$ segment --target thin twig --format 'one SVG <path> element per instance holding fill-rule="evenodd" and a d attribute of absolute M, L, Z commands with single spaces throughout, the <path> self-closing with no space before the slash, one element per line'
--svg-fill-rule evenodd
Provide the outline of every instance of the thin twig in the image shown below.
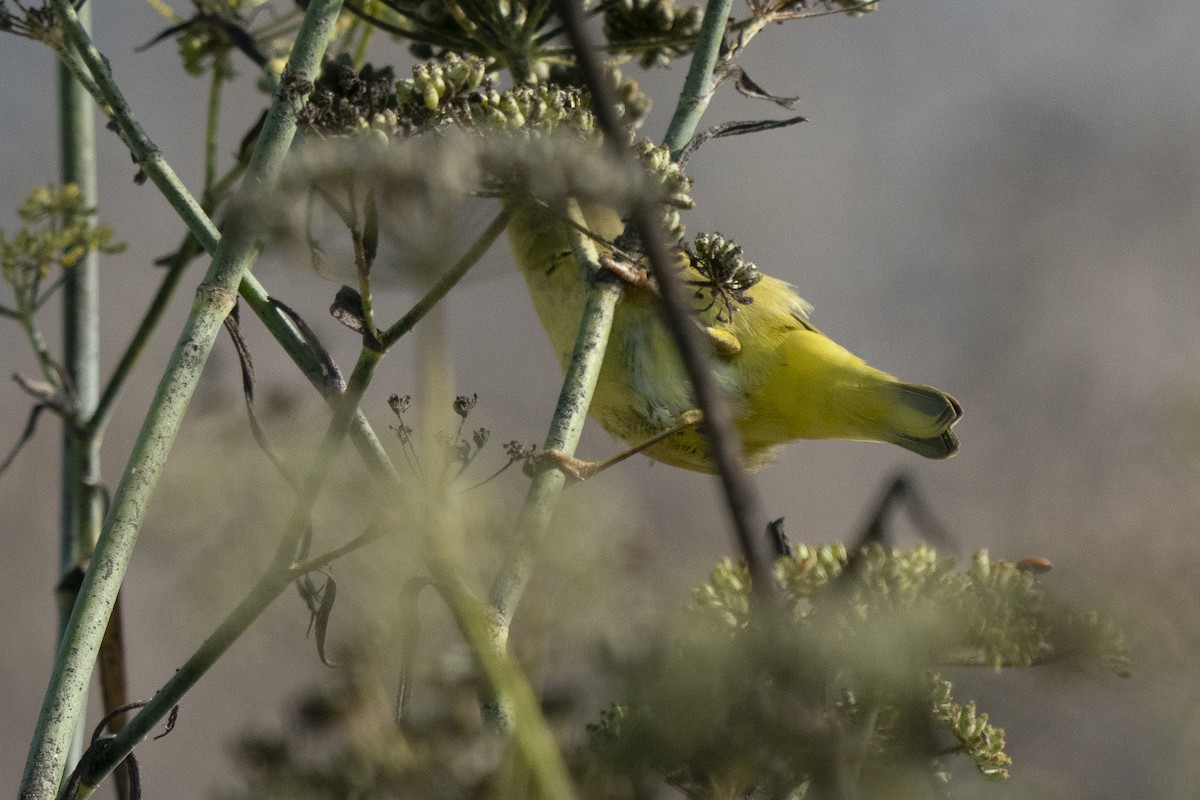
<path fill-rule="evenodd" d="M 363 533 L 340 546 L 315 557 L 310 557 L 292 564 L 289 568 L 293 578 L 321 569 L 344 556 L 356 551 L 381 538 L 387 533 L 387 529 L 382 522 L 377 520 L 370 525 Z"/>
<path fill-rule="evenodd" d="M 416 325 L 465 275 L 482 257 L 504 230 L 508 223 L 511 213 L 508 209 L 502 209 L 462 257 L 438 279 L 422 299 L 399 320 L 380 335 L 380 342 L 385 349 L 389 348 Z"/>
<path fill-rule="evenodd" d="M 621 284 L 607 278 L 594 243 L 574 226 L 567 226 L 565 230 L 580 269 L 588 276 L 588 288 L 578 334 L 544 448 L 572 455 L 579 440 L 601 368 L 616 308 L 622 294 Z M 567 476 L 554 461 L 542 461 L 534 476 L 517 522 L 519 542 L 508 556 L 489 592 L 489 635 L 492 649 L 499 654 L 505 654 L 511 622 L 532 573 L 534 562 L 548 531 Z M 490 725 L 500 729 L 510 729 L 513 723 L 508 697 L 494 696 L 483 700 L 484 713 Z M 578 225 L 587 225 L 578 204 L 568 202 L 567 217 Z"/>
<path fill-rule="evenodd" d="M 193 252 L 199 251 L 194 239 L 189 236 L 187 242 L 172 261 L 132 338 L 121 355 L 119 362 L 105 385 L 99 400 L 86 422 L 89 432 L 94 436 L 102 436 L 128 379 L 154 333 L 184 275 Z"/>

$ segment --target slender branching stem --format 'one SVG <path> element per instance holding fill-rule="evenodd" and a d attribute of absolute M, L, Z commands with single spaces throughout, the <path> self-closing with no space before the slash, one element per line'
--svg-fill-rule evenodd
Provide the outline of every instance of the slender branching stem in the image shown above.
<path fill-rule="evenodd" d="M 79 64 L 89 89 L 103 111 L 119 123 L 121 135 L 138 164 L 176 211 L 202 248 L 213 255 L 222 239 L 218 230 L 201 206 L 182 183 L 141 126 L 114 80 L 104 58 L 95 49 L 85 31 L 75 24 L 73 9 L 65 19 L 71 37 L 85 57 L 82 62 L 74 49 L 59 56 Z M 334 402 L 346 386 L 339 378 L 331 377 L 290 318 L 272 300 L 266 289 L 252 274 L 245 274 L 238 289 L 242 297 L 315 388 L 330 402 Z M 357 451 L 374 467 L 393 474 L 395 470 L 365 416 L 360 412 L 356 417 L 350 433 Z M 244 170 L 236 166 L 214 189 L 213 196 L 219 196 Z M 151 317 L 151 311 L 144 322 L 150 325 L 139 329 L 149 335 L 161 314 Z M 109 381 L 114 397 L 122 384 Z M 106 408 L 106 415 L 111 409 L 111 401 Z"/>
<path fill-rule="evenodd" d="M 68 51 L 60 54 L 60 59 L 69 65 L 79 59 L 87 71 L 84 85 L 92 87 L 102 112 L 120 122 L 119 132 L 139 166 L 157 187 L 208 252 L 214 252 L 220 236 L 215 227 L 141 126 L 112 76 L 105 58 L 95 47 L 86 31 L 81 25 L 73 7 L 55 0 L 54 5 L 60 16 Z"/>
<path fill-rule="evenodd" d="M 363 533 L 347 542 L 317 556 L 305 558 L 292 564 L 290 570 L 293 578 L 299 578 L 311 572 L 323 569 L 333 562 L 374 542 L 386 535 L 389 531 L 382 520 L 377 519 L 369 525 Z"/>
<path fill-rule="evenodd" d="M 677 157 L 695 133 L 701 119 L 708 106 L 715 88 L 713 74 L 718 60 L 733 0 L 707 0 L 704 14 L 692 59 L 678 103 L 668 128 L 664 143 L 671 151 L 673 158 Z"/>
<path fill-rule="evenodd" d="M 57 656 L 34 735 L 20 790 L 22 800 L 47 800 L 55 795 L 64 771 L 70 740 L 82 714 L 82 704 L 106 625 L 114 604 L 153 491 L 213 344 L 236 299 L 236 289 L 260 252 L 256 229 L 247 225 L 234 225 L 218 247 L 163 376 L 116 491 Z M 294 98 L 277 90 L 250 162 L 245 186 L 254 191 L 266 190 L 276 181 L 296 129 Z M 289 60 L 289 72 L 304 80 L 314 80 L 341 5 L 340 0 L 310 1 Z M 98 81 L 103 59 L 91 44 L 70 0 L 55 0 L 54 5 L 71 46 L 81 54 Z M 204 216 L 197 206 L 191 214 Z"/>
<path fill-rule="evenodd" d="M 180 251 L 168 266 L 160 284 L 133 336 L 123 352 L 117 365 L 105 385 L 99 400 L 92 413 L 86 420 L 86 426 L 91 436 L 98 440 L 102 439 L 122 391 L 164 314 L 187 268 L 191 254 L 185 251 L 196 245 L 185 245 L 185 249 Z"/>
<path fill-rule="evenodd" d="M 170 711 L 232 644 L 265 610 L 294 579 L 381 538 L 388 529 L 380 522 L 373 523 L 365 533 L 342 546 L 317 557 L 296 562 L 297 544 L 308 526 L 308 520 L 330 464 L 340 445 L 361 417 L 361 400 L 385 351 L 364 346 L 346 389 L 334 403 L 334 414 L 302 489 L 284 536 L 281 540 L 270 568 L 216 630 L 139 712 L 97 758 L 87 764 L 81 779 L 81 798 L 86 797 Z M 502 211 L 460 259 L 402 319 L 395 339 L 418 322 L 482 256 L 504 228 L 508 218 L 508 211 Z M 390 462 L 367 459 L 368 465 L 393 496 L 399 496 L 399 476 Z"/>
<path fill-rule="evenodd" d="M 238 605 L 205 641 L 158 691 L 155 695 L 105 748 L 84 764 L 79 799 L 86 798 L 115 767 L 120 764 L 248 628 L 287 587 L 295 577 L 292 567 L 298 546 L 310 523 L 310 516 L 333 459 L 350 428 L 363 395 L 383 354 L 371 348 L 363 347 L 347 388 L 340 399 L 310 468 L 297 495 L 297 501 L 268 569 Z"/>
<path fill-rule="evenodd" d="M 99 99 L 101 93 L 84 62 L 76 52 L 63 40 L 49 43 L 63 67 L 70 72 L 79 86 L 100 103 L 103 111 L 106 115 L 111 115 L 111 110 Z M 81 8 L 80 16 L 83 17 Z"/>
<path fill-rule="evenodd" d="M 249 32 L 255 40 L 262 41 L 279 38 L 290 34 L 295 28 L 299 19 L 300 9 L 298 8 L 282 13 L 277 17 L 268 21 L 258 28 L 253 29 Z"/>
<path fill-rule="evenodd" d="M 78 416 L 69 407 L 69 400 L 66 396 L 70 389 L 63 384 L 63 373 L 59 365 L 51 354 L 45 338 L 37 324 L 34 298 L 25 290 L 17 291 L 17 318 L 25 334 L 43 377 L 48 385 L 68 401 L 62 410 L 70 412 L 69 423 L 74 424 Z"/>
<path fill-rule="evenodd" d="M 70 578 L 81 570 L 91 554 L 100 529 L 102 511 L 98 488 L 100 477 L 99 442 L 71 420 L 65 420 L 62 428 L 60 506 L 60 588 L 58 593 L 59 637 L 65 632 L 79 582 Z M 92 250 L 64 274 L 62 286 L 63 368 L 72 387 L 72 412 L 76 420 L 88 417 L 97 405 L 99 378 L 99 252 Z M 63 183 L 78 185 L 83 204 L 94 225 L 98 202 L 94 116 L 91 100 L 66 64 L 60 64 L 58 78 L 60 121 L 60 169 Z M 82 751 L 85 726 L 81 719 L 65 767 L 71 769 Z M 90 7 L 80 9 L 81 25 L 90 26 Z"/>
<path fill-rule="evenodd" d="M 227 56 L 218 56 L 211 69 L 209 92 L 206 116 L 206 125 L 204 149 L 204 182 L 201 196 L 204 209 L 210 214 L 215 205 L 212 193 L 216 180 L 219 133 L 220 111 L 223 87 L 230 74 Z"/>
<path fill-rule="evenodd" d="M 157 327 L 192 258 L 199 253 L 200 248 L 194 236 L 189 235 L 167 264 L 166 272 L 139 325 L 105 386 L 94 412 L 88 419 L 88 428 L 95 437 L 102 437 L 116 402 L 128 378 Z M 211 215 L 221 192 L 228 188 L 216 179 L 219 114 L 223 87 L 229 76 L 229 67 L 223 58 L 219 58 L 213 65 L 208 100 L 205 145 L 204 183 L 201 207 L 206 215 Z M 240 175 L 241 169 L 234 169 Z"/>
<path fill-rule="evenodd" d="M 510 211 L 504 208 L 489 224 L 464 255 L 438 279 L 425 295 L 403 317 L 381 334 L 380 342 L 385 349 L 389 348 L 416 325 L 465 275 L 482 257 L 504 230 L 510 218 Z"/>
<path fill-rule="evenodd" d="M 791 10 L 769 10 L 756 12 L 748 18 L 739 21 L 729 27 L 738 32 L 738 43 L 740 50 L 768 25 L 779 24 L 790 21 L 835 16 L 844 16 L 866 11 L 876 4 L 876 0 L 864 0 L 848 6 L 816 10 L 801 7 Z"/>
<path fill-rule="evenodd" d="M 616 307 L 623 289 L 601 268 L 595 242 L 578 231 L 587 224 L 579 207 L 573 201 L 568 204 L 567 217 L 572 224 L 565 227 L 574 255 L 586 279 L 588 289 L 578 335 L 544 447 L 572 456 L 579 440 L 601 368 Z M 505 654 L 512 619 L 531 575 L 536 557 L 547 534 L 567 475 L 553 461 L 544 460 L 535 474 L 517 522 L 519 540 L 494 580 L 489 597 L 489 642 L 496 654 Z M 484 698 L 484 712 L 490 724 L 501 729 L 510 729 L 513 724 L 508 697 Z"/>
<path fill-rule="evenodd" d="M 191 259 L 199 253 L 201 248 L 194 236 L 189 234 L 166 266 L 166 273 L 142 320 L 105 386 L 95 410 L 88 420 L 88 427 L 94 436 L 101 438 L 125 383 L 157 327 Z M 223 87 L 229 76 L 228 65 L 219 59 L 213 66 L 208 99 L 205 148 L 204 184 L 201 207 L 206 215 L 211 214 L 217 199 L 230 185 L 229 176 L 241 175 L 242 169 L 236 168 L 221 181 L 216 178 L 219 113 Z M 214 250 L 217 242 L 214 238 L 212 245 Z"/>
<path fill-rule="evenodd" d="M 541 712 L 541 705 L 526 676 L 518 664 L 502 650 L 495 647 L 492 612 L 476 599 L 458 572 L 445 564 L 433 564 L 431 568 L 439 591 L 454 617 L 459 628 L 475 656 L 486 678 L 491 696 L 504 698 L 505 726 L 512 732 L 515 745 L 532 777 L 537 790 L 535 795 L 543 800 L 569 800 L 575 795 L 561 749 Z"/>
<path fill-rule="evenodd" d="M 373 291 L 371 281 L 371 270 L 373 266 L 373 254 L 368 253 L 366 241 L 366 228 L 370 224 L 368 217 L 374 210 L 368 189 L 366 207 L 360 210 L 357 194 L 352 184 L 348 190 L 347 224 L 350 231 L 359 286 L 358 288 L 362 322 L 366 334 L 374 341 L 378 342 L 378 330 L 376 322 Z"/>
<path fill-rule="evenodd" d="M 376 28 L 372 25 L 363 24 L 361 34 L 353 56 L 353 62 L 355 70 L 361 70 L 366 61 L 369 46 Z"/>

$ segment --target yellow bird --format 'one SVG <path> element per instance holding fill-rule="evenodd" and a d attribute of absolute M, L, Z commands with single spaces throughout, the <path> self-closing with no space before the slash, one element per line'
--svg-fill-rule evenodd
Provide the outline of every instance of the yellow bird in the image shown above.
<path fill-rule="evenodd" d="M 952 457 L 960 445 L 952 429 L 963 411 L 952 396 L 928 386 L 908 384 L 870 366 L 817 330 L 808 319 L 808 306 L 786 282 L 764 275 L 744 293 L 750 301 L 736 304 L 731 311 L 721 303 L 697 300 L 698 317 L 713 344 L 715 378 L 727 393 L 742 440 L 744 465 L 752 471 L 769 464 L 778 445 L 795 439 L 840 439 L 891 442 L 930 459 Z M 636 446 L 682 424 L 682 429 L 645 448 L 645 455 L 665 463 L 702 472 L 713 471 L 703 434 L 685 422 L 698 419 L 688 380 L 673 341 L 655 306 L 657 300 L 650 291 L 629 289 L 618 306 L 590 413 L 609 433 Z M 563 222 L 552 211 L 527 203 L 514 208 L 508 231 L 511 247 L 530 290 L 538 316 L 565 369 L 574 346 L 585 297 L 583 281 L 573 259 Z M 606 207 L 585 210 L 589 230 L 607 242 L 616 238 L 625 227 L 616 212 Z M 703 280 L 693 266 L 684 268 L 684 281 Z"/>

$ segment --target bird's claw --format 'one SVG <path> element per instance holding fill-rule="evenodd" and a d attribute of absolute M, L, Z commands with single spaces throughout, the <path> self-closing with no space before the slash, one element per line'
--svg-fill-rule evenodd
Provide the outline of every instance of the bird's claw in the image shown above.
<path fill-rule="evenodd" d="M 527 460 L 524 467 L 526 474 L 532 477 L 542 463 L 549 461 L 568 477 L 576 481 L 583 481 L 600 472 L 597 463 L 583 460 L 563 452 L 551 449 L 537 452 L 531 455 Z"/>

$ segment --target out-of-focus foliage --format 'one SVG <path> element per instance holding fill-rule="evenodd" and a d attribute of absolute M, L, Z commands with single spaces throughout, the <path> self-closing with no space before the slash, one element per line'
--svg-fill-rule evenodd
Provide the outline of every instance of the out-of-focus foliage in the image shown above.
<path fill-rule="evenodd" d="M 22 227 L 11 233 L 0 230 L 0 273 L 11 290 L 11 303 L 0 304 L 0 317 L 13 319 L 21 326 L 40 369 L 43 381 L 33 382 L 18 373 L 13 377 L 38 403 L 25 433 L 0 465 L 0 472 L 4 471 L 31 435 L 38 410 L 43 407 L 53 408 L 72 424 L 77 424 L 75 388 L 66 371 L 53 355 L 39 327 L 38 313 L 65 283 L 71 271 L 91 252 L 114 254 L 124 251 L 124 244 L 115 241 L 112 229 L 96 222 L 78 186 L 74 184 L 38 186 L 27 197 L 18 212 Z"/>
<path fill-rule="evenodd" d="M 503 778 L 500 768 L 506 759 L 503 737 L 484 730 L 478 712 L 474 673 L 468 663 L 444 670 L 436 684 L 428 684 L 421 710 L 407 718 L 404 727 L 398 727 L 393 715 L 393 700 L 371 661 L 357 654 L 338 657 L 344 667 L 335 673 L 333 685 L 300 699 L 284 733 L 254 733 L 241 738 L 234 752 L 244 777 L 244 787 L 224 794 L 225 800 L 346 800 L 350 798 L 449 798 L 500 797 Z"/>
<path fill-rule="evenodd" d="M 467 133 L 484 137 L 519 136 L 528 140 L 562 133 L 600 144 L 588 96 L 576 87 L 542 84 L 499 90 L 487 76 L 486 65 L 480 58 L 450 55 L 414 66 L 411 78 L 393 81 L 390 68 L 378 69 L 368 64 L 356 71 L 345 57 L 327 67 L 298 116 L 302 126 L 324 138 L 373 132 L 390 141 L 428 134 Z M 664 204 L 675 210 L 690 208 L 693 204 L 688 194 L 692 182 L 673 161 L 667 149 L 631 135 L 631 140 L 647 172 L 659 181 Z M 617 86 L 627 124 L 634 128 L 649 105 L 633 82 L 622 80 Z"/>
<path fill-rule="evenodd" d="M 4 279 L 21 294 L 33 291 L 56 267 L 68 269 L 76 265 L 88 252 L 99 251 L 108 254 L 120 253 L 124 248 L 123 244 L 113 242 L 113 230 L 92 220 L 79 189 L 74 183 L 61 186 L 45 186 L 34 189 L 26 199 L 18 213 L 24 225 L 12 235 L 0 230 L 0 258 Z"/>
<path fill-rule="evenodd" d="M 698 589 L 679 628 L 659 631 L 649 655 L 615 668 L 628 687 L 628 700 L 605 710 L 572 760 L 581 798 L 655 797 L 669 784 L 695 798 L 824 797 L 836 789 L 855 797 L 897 800 L 948 797 L 953 756 L 962 756 L 988 779 L 1005 779 L 1011 762 L 1004 750 L 1005 736 L 972 701 L 958 700 L 944 671 L 962 665 L 1026 666 L 1053 663 L 1100 664 L 1123 675 L 1128 664 L 1122 636 L 1100 616 L 1069 611 L 1027 570 L 977 554 L 964 571 L 925 546 L 901 553 L 870 544 L 853 557 L 842 546 L 798 547 L 794 556 L 777 560 L 774 575 L 784 594 L 782 608 L 758 609 L 744 567 L 724 560 Z M 419 797 L 424 798 L 525 797 L 528 793 L 500 741 L 482 727 L 475 704 L 478 675 L 467 661 L 446 662 L 422 679 L 416 711 L 397 726 L 391 717 L 389 670 L 359 656 L 337 675 L 334 688 L 304 700 L 287 733 L 248 737 L 238 749 L 246 784 L 233 798 Z"/>
<path fill-rule="evenodd" d="M 1004 736 L 972 702 L 958 702 L 942 671 L 959 666 L 1023 667 L 1052 663 L 1099 664 L 1124 676 L 1129 668 L 1124 638 L 1111 622 L 1096 614 L 1075 612 L 1054 599 L 1031 571 L 977 554 L 964 571 L 926 546 L 900 553 L 872 544 L 850 555 L 843 546 L 803 547 L 775 563 L 775 578 L 784 593 L 781 609 L 753 606 L 747 569 L 726 559 L 696 591 L 688 625 L 660 653 L 629 669 L 630 700 L 609 710 L 591 730 L 603 766 L 592 773 L 629 794 L 650 775 L 658 775 L 695 797 L 801 796 L 809 789 L 824 797 L 839 787 L 858 797 L 940 797 L 949 778 L 945 756 L 961 753 L 988 779 L 1006 778 L 1010 761 L 1004 750 Z"/>
<path fill-rule="evenodd" d="M 648 197 L 656 200 L 668 230 L 680 242 L 685 234 L 679 211 L 692 207 L 691 181 L 667 149 L 629 133 L 629 143 L 638 157 L 639 169 L 633 171 L 616 162 L 602 145 L 586 93 L 577 88 L 542 84 L 500 90 L 492 83 L 480 58 L 452 55 L 413 67 L 411 78 L 393 81 L 390 70 L 365 66 L 355 70 L 346 58 L 329 65 L 314 87 L 285 78 L 284 90 L 300 96 L 313 90 L 298 115 L 309 145 L 290 160 L 276 197 L 267 198 L 255 213 L 282 239 L 311 244 L 311 198 L 332 207 L 343 221 L 352 222 L 352 209 L 370 195 L 378 206 L 380 222 L 411 263 L 443 265 L 445 249 L 441 232 L 454 223 L 451 217 L 472 195 L 541 203 L 556 209 L 567 197 L 625 208 Z M 282 228 L 275 222 L 285 208 L 300 212 Z M 303 202 L 281 204 L 278 196 Z M 417 243 L 415 237 L 430 236 L 429 242 Z"/>
<path fill-rule="evenodd" d="M 610 47 L 638 56 L 639 64 L 645 68 L 668 65 L 671 60 L 689 52 L 700 23 L 700 9 L 696 7 L 681 8 L 669 0 L 610 0 L 604 4 L 604 33 Z"/>

